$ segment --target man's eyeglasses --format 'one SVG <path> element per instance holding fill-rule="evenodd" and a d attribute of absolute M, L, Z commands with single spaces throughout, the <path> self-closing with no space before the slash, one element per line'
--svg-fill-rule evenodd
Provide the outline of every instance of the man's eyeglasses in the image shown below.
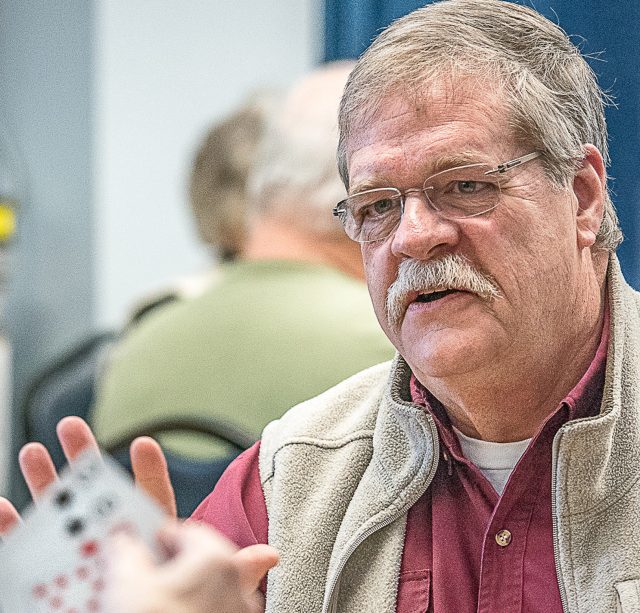
<path fill-rule="evenodd" d="M 404 192 L 392 187 L 372 189 L 360 192 L 348 197 L 337 204 L 333 210 L 333 215 L 340 219 L 348 236 L 359 243 L 367 243 L 385 239 L 397 229 L 404 211 L 406 194 L 423 192 L 429 206 L 445 219 L 455 219 L 475 217 L 489 212 L 498 206 L 500 199 L 500 185 L 503 174 L 510 170 L 540 156 L 541 152 L 533 152 L 493 167 L 487 164 L 470 164 L 441 171 L 426 179 L 422 188 L 409 189 Z"/>

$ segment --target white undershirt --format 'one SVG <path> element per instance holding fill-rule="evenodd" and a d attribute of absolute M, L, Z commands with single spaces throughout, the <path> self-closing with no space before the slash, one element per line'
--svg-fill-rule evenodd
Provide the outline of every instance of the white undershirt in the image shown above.
<path fill-rule="evenodd" d="M 507 443 L 490 442 L 472 438 L 465 435 L 454 427 L 454 431 L 458 437 L 464 457 L 476 466 L 493 486 L 497 493 L 501 495 L 511 473 L 530 443 L 531 439 Z"/>

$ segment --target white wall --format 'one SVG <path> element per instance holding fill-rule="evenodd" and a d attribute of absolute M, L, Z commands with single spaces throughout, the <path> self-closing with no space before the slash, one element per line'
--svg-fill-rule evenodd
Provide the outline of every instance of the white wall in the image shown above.
<path fill-rule="evenodd" d="M 18 234 L 11 248 L 7 312 L 1 314 L 3 331 L 11 342 L 14 398 L 11 462 L 11 497 L 19 507 L 29 499 L 17 468 L 17 450 L 24 441 L 24 416 L 20 410 L 28 389 L 36 376 L 64 351 L 90 334 L 95 327 L 93 313 L 94 276 L 92 178 L 93 40 L 94 0 L 67 0 L 60 2 L 45 0 L 1 0 L 0 6 L 0 113 L 3 137 L 7 127 L 20 161 L 20 181 L 24 185 L 18 218 Z M 8 393 L 0 380 L 0 398 Z"/>
<path fill-rule="evenodd" d="M 112 0 L 96 0 L 94 148 L 95 262 L 95 313 L 97 326 L 120 325 L 133 300 L 177 277 L 205 269 L 209 260 L 204 248 L 198 245 L 186 202 L 186 182 L 190 161 L 201 137 L 212 121 L 230 111 L 248 92 L 260 85 L 286 85 L 319 61 L 322 30 L 322 3 L 312 0 Z"/>

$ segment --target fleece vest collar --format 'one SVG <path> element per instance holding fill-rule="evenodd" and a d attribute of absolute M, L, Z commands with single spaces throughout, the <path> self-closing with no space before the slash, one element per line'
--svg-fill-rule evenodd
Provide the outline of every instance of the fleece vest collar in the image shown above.
<path fill-rule="evenodd" d="M 599 415 L 565 424 L 555 436 L 553 450 L 553 496 L 554 532 L 559 583 L 566 612 L 607 611 L 640 612 L 640 340 L 640 297 L 624 281 L 616 258 L 612 257 L 609 264 L 608 284 L 611 330 L 602 403 Z M 635 594 L 635 602 L 630 604 L 631 593 Z M 626 603 L 620 594 L 626 594 Z"/>

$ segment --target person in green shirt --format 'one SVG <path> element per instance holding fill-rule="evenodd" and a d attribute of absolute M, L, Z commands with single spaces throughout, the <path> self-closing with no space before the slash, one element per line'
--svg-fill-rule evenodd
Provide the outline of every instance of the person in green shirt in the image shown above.
<path fill-rule="evenodd" d="M 159 419 L 209 415 L 233 425 L 257 439 L 266 423 L 281 416 L 289 407 L 314 396 L 366 367 L 392 358 L 394 350 L 377 323 L 363 278 L 359 246 L 346 237 L 338 221 L 331 214 L 331 205 L 345 195 L 335 165 L 338 102 L 351 65 L 343 62 L 321 68 L 294 85 L 272 114 L 249 178 L 249 207 L 246 238 L 237 258 L 221 266 L 213 283 L 199 296 L 179 300 L 147 313 L 126 335 L 112 353 L 98 389 L 91 420 L 99 441 L 106 446 Z M 196 434 L 172 433 L 159 437 L 165 449 L 192 458 L 220 458 L 230 453 L 228 445 Z"/>

